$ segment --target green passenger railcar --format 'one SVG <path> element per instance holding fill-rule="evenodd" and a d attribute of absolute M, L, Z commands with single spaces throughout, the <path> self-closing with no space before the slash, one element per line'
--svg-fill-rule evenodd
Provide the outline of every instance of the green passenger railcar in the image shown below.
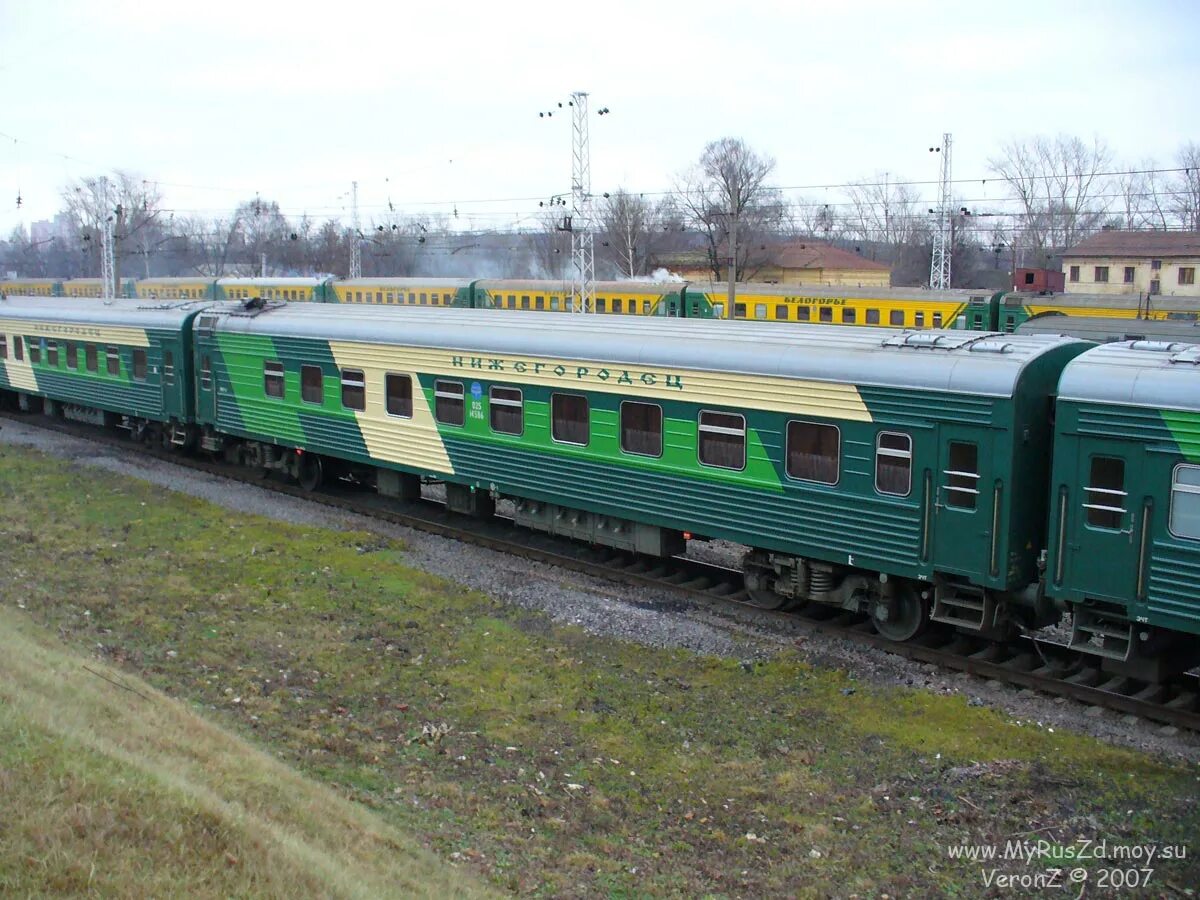
<path fill-rule="evenodd" d="M 1064 370 L 1057 406 L 1047 591 L 1074 611 L 1072 643 L 1122 665 L 1123 672 L 1186 668 L 1188 661 L 1176 657 L 1196 650 L 1196 641 L 1182 636 L 1200 634 L 1200 346 L 1162 341 L 1133 341 L 1101 345 L 1078 358 Z"/>
<path fill-rule="evenodd" d="M 108 423 L 124 420 L 139 432 L 152 423 L 181 444 L 194 415 L 189 333 L 193 317 L 210 303 L 177 301 L 148 305 L 143 301 L 118 300 L 9 298 L 0 302 L 0 387 L 16 393 L 23 408 L 31 409 L 44 404 L 48 412 L 60 412 L 87 420 L 101 416 Z"/>
<path fill-rule="evenodd" d="M 936 617 L 987 633 L 1015 615 L 1040 616 L 1033 593 L 1046 519 L 1050 399 L 1063 365 L 1089 345 L 1072 339 L 731 323 L 727 331 L 689 320 L 624 320 L 622 329 L 589 317 L 499 317 L 489 312 L 309 307 L 201 317 L 197 324 L 198 414 L 209 448 L 229 450 L 227 434 L 240 439 L 252 463 L 290 467 L 311 482 L 324 464 L 378 469 L 385 492 L 409 493 L 422 475 L 447 481 L 452 507 L 487 511 L 496 497 L 514 498 L 519 522 L 603 544 L 663 554 L 682 550 L 684 534 L 729 539 L 755 548 L 745 564 L 753 597 L 766 606 L 814 600 L 872 612 L 884 632 L 904 639 L 919 630 L 932 603 Z"/>

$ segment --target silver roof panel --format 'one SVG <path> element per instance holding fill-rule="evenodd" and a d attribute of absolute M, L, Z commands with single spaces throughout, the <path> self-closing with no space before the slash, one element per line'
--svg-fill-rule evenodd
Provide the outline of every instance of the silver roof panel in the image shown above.
<path fill-rule="evenodd" d="M 1181 342 L 1157 341 L 1124 341 L 1105 344 L 1088 351 L 1069 363 L 1061 379 L 1059 393 L 1060 399 L 1097 403 L 1110 403 L 1162 409 L 1200 411 L 1200 346 Z"/>

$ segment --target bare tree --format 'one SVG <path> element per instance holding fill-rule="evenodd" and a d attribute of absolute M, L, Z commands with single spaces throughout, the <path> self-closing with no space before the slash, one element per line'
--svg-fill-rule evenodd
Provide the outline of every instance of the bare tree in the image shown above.
<path fill-rule="evenodd" d="M 683 213 L 705 237 L 710 266 L 716 279 L 720 279 L 722 264 L 733 258 L 733 272 L 749 273 L 761 265 L 765 257 L 763 238 L 767 235 L 776 236 L 784 216 L 784 207 L 777 191 L 768 186 L 767 181 L 775 166 L 774 159 L 760 155 L 740 139 L 727 137 L 706 144 L 697 166 L 684 175 L 677 189 Z"/>
<path fill-rule="evenodd" d="M 1000 155 L 989 160 L 990 169 L 1008 184 L 1014 198 L 1020 204 L 1024 230 L 1023 244 L 1040 256 L 1075 244 L 1099 227 L 1105 219 L 1107 211 L 1104 195 L 1105 170 L 1111 166 L 1112 155 L 1106 144 L 1097 136 L 1090 146 L 1077 137 L 1060 135 L 1052 139 L 1040 135 L 1026 142 L 1014 141 L 1004 146 Z"/>
<path fill-rule="evenodd" d="M 113 220 L 115 273 L 119 280 L 122 273 L 122 258 L 136 251 L 148 259 L 150 245 L 162 236 L 156 232 L 156 225 L 161 213 L 161 195 L 156 185 L 129 172 L 117 170 L 112 177 L 100 176 L 85 178 L 67 187 L 62 194 L 68 214 L 73 218 L 76 229 L 98 248 L 100 231 L 108 218 Z M 98 274 L 100 267 L 98 260 L 93 263 Z"/>
<path fill-rule="evenodd" d="M 598 214 L 599 236 L 604 254 L 613 262 L 613 268 L 623 276 L 634 278 L 645 274 L 649 259 L 668 242 L 666 238 L 680 217 L 669 197 L 656 202 L 648 200 L 641 194 L 632 194 L 621 188 L 605 197 Z"/>
<path fill-rule="evenodd" d="M 1187 143 L 1180 149 L 1177 159 L 1177 165 L 1185 171 L 1178 174 L 1174 188 L 1175 200 L 1173 211 L 1185 231 L 1200 231 L 1200 143 L 1192 141 Z"/>

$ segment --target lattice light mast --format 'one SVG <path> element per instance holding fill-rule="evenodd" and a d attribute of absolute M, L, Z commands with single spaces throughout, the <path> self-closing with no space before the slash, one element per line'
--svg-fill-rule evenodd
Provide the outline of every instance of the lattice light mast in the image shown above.
<path fill-rule="evenodd" d="M 595 286 L 594 267 L 594 246 L 592 230 L 592 209 L 588 112 L 588 93 L 577 91 L 571 94 L 573 118 L 572 195 L 571 235 L 574 265 L 573 312 L 592 312 L 594 307 Z"/>
<path fill-rule="evenodd" d="M 349 275 L 350 279 L 361 279 L 361 232 L 358 202 L 358 186 L 356 180 L 352 184 L 352 220 L 351 251 Z"/>
<path fill-rule="evenodd" d="M 100 178 L 102 196 L 100 205 L 102 218 L 100 231 L 101 245 L 101 298 L 108 300 L 114 299 L 116 291 L 115 286 L 116 279 L 115 266 L 115 240 L 113 214 L 109 207 L 110 202 L 107 177 Z"/>
<path fill-rule="evenodd" d="M 936 232 L 933 237 L 930 274 L 930 288 L 936 290 L 949 290 L 951 285 L 951 267 L 952 257 L 951 234 L 951 213 L 949 208 L 951 200 L 951 160 L 952 138 L 951 133 L 944 133 L 942 148 L 930 148 L 930 152 L 941 152 L 941 176 L 939 184 L 937 207 L 934 211 L 937 218 Z"/>

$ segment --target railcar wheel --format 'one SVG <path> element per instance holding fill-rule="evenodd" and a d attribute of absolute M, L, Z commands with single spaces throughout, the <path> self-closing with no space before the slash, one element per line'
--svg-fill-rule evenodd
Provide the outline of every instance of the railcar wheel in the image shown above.
<path fill-rule="evenodd" d="M 766 610 L 779 610 L 788 606 L 791 602 L 790 598 L 785 597 L 770 589 L 753 589 L 747 586 L 745 590 L 747 605 Z"/>
<path fill-rule="evenodd" d="M 913 639 L 922 633 L 929 624 L 929 607 L 928 600 L 922 597 L 918 591 L 905 587 L 899 587 L 890 598 L 881 598 L 875 601 L 871 607 L 870 616 L 876 632 L 886 639 L 897 642 L 903 642 Z"/>
<path fill-rule="evenodd" d="M 301 487 L 307 491 L 316 491 L 321 485 L 324 478 L 323 464 L 318 454 L 305 453 L 300 458 L 297 479 Z"/>

